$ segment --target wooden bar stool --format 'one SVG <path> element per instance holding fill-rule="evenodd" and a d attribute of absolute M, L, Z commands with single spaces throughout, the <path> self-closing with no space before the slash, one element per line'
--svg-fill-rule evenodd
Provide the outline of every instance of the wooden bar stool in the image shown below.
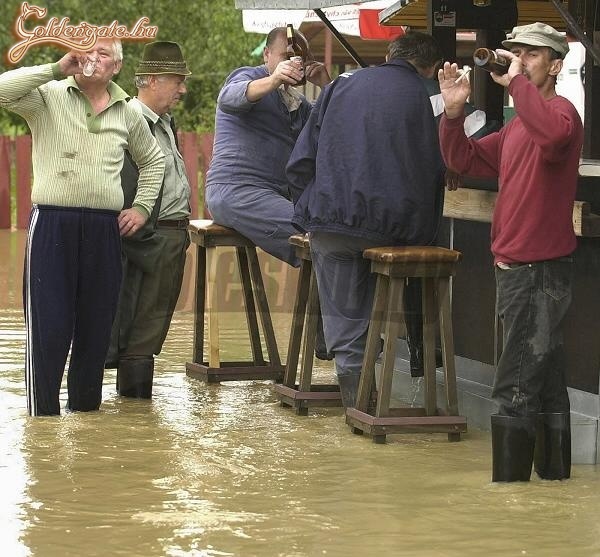
<path fill-rule="evenodd" d="M 197 267 L 195 301 L 194 339 L 193 362 L 186 363 L 187 375 L 210 383 L 214 382 L 257 379 L 269 379 L 280 381 L 283 376 L 284 367 L 281 363 L 255 246 L 252 242 L 234 230 L 214 223 L 210 220 L 192 220 L 188 228 L 191 234 L 191 241 L 197 246 Z M 223 286 L 223 281 L 217 277 L 217 251 L 218 247 L 234 247 L 236 252 L 252 354 L 252 361 L 221 361 L 220 356 L 218 296 L 218 285 Z M 208 361 L 204 361 L 204 325 L 205 311 L 208 316 Z M 257 307 L 269 360 L 264 360 L 257 317 Z"/>
<path fill-rule="evenodd" d="M 307 415 L 309 407 L 342 406 L 338 384 L 312 384 L 312 375 L 315 344 L 320 307 L 316 280 L 312 265 L 309 241 L 307 236 L 299 234 L 289 237 L 289 243 L 295 246 L 296 255 L 301 259 L 287 358 L 283 383 L 274 386 L 274 390 L 282 405 L 293 407 L 298 415 Z M 296 381 L 300 350 L 303 343 L 303 350 L 302 363 L 298 383 Z"/>
<path fill-rule="evenodd" d="M 356 434 L 369 433 L 376 443 L 385 443 L 386 434 L 409 432 L 447 432 L 449 441 L 460 441 L 460 433 L 467 431 L 466 418 L 458 415 L 458 409 L 451 316 L 449 281 L 461 256 L 461 252 L 439 247 L 425 246 L 421 247 L 385 247 L 366 249 L 363 256 L 371 261 L 371 271 L 377 274 L 377 279 L 372 312 L 358 392 L 356 406 L 346 410 L 346 422 Z M 390 401 L 396 342 L 403 319 L 403 289 L 406 277 L 419 277 L 422 282 L 423 304 L 424 380 L 424 407 L 390 408 Z M 437 407 L 435 353 L 435 327 L 439 322 L 443 358 L 445 403 L 444 408 Z M 376 406 L 372 415 L 368 410 L 369 395 L 375 379 L 375 364 L 380 348 L 380 336 L 383 331 L 385 335 L 382 367 Z"/>

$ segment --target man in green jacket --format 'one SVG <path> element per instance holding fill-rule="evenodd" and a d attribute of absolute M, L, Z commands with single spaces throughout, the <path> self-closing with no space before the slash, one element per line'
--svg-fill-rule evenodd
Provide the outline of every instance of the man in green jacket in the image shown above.
<path fill-rule="evenodd" d="M 172 42 L 161 41 L 147 44 L 136 72 L 135 82 L 139 95 L 128 103 L 142 114 L 165 156 L 165 171 L 162 186 L 153 212 L 146 226 L 135 235 L 123 240 L 123 280 L 117 316 L 113 325 L 112 336 L 106 367 L 117 367 L 117 390 L 122 397 L 151 398 L 155 355 L 159 354 L 167 334 L 182 284 L 186 254 L 189 241 L 187 229 L 190 212 L 190 190 L 182 156 L 179 151 L 174 123 L 169 113 L 186 92 L 185 79 L 191 74 L 185 62 L 179 44 Z M 127 155 L 121 176 L 126 206 L 134 200 L 137 189 L 138 171 L 131 158 Z"/>

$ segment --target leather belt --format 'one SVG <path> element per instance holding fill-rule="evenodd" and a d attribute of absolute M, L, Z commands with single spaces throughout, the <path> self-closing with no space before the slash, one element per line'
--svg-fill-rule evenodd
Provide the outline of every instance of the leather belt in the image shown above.
<path fill-rule="evenodd" d="M 187 229 L 189 222 L 188 218 L 177 220 L 157 220 L 157 226 L 161 228 L 183 229 Z"/>

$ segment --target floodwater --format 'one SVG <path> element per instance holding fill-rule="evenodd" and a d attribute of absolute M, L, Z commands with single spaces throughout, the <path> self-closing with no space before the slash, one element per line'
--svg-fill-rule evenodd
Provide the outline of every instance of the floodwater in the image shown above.
<path fill-rule="evenodd" d="M 0 555 L 10 557 L 151 556 L 239 557 L 386 556 L 416 557 L 515 556 L 600 556 L 600 474 L 595 466 L 574 466 L 571 481 L 546 483 L 534 477 L 529 484 L 491 484 L 490 434 L 471 429 L 460 443 L 451 443 L 441 434 L 390 435 L 386 445 L 375 445 L 369 438 L 352 435 L 339 409 L 312 410 L 307 418 L 279 406 L 268 381 L 238 382 L 208 385 L 185 376 L 185 362 L 191 358 L 193 324 L 188 292 L 184 292 L 162 355 L 158 357 L 153 401 L 126 400 L 115 396 L 115 372 L 106 372 L 101 412 L 31 419 L 26 415 L 23 376 L 24 332 L 20 300 L 23 233 L 0 231 L 0 470 Z M 225 321 L 234 356 L 248 346 L 240 317 L 231 312 Z M 285 353 L 289 311 L 273 312 L 280 347 Z M 287 277 L 288 284 L 279 283 L 275 298 L 293 299 L 293 274 L 274 273 L 275 278 Z M 332 364 L 325 362 L 317 366 L 319 381 L 333 381 Z"/>

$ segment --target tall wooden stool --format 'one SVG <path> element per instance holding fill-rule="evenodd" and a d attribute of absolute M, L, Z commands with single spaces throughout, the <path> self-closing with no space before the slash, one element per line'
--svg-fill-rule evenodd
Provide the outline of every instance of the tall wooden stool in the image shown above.
<path fill-rule="evenodd" d="M 342 406 L 338 384 L 312 384 L 312 377 L 314 350 L 320 307 L 316 280 L 312 265 L 309 241 L 307 236 L 300 234 L 289 237 L 289 244 L 294 245 L 297 257 L 301 260 L 287 358 L 283 383 L 274 386 L 274 390 L 282 405 L 293 407 L 298 415 L 307 415 L 309 407 Z M 296 383 L 300 350 L 303 343 L 303 350 L 302 363 L 298 383 Z"/>
<path fill-rule="evenodd" d="M 458 415 L 458 409 L 451 316 L 449 281 L 461 256 L 460 252 L 439 247 L 422 247 L 385 247 L 366 249 L 363 256 L 371 261 L 371 271 L 377 274 L 377 279 L 372 312 L 358 392 L 356 406 L 346 410 L 346 422 L 356 434 L 369 433 L 376 443 L 385 443 L 386 434 L 409 432 L 447 432 L 449 441 L 460 441 L 460 433 L 467 431 L 466 418 Z M 419 277 L 422 282 L 423 304 L 424 380 L 424 407 L 390 408 L 390 401 L 396 342 L 402 322 L 404 281 L 408 277 Z M 439 322 L 443 358 L 445 403 L 444 408 L 437 408 L 435 353 L 435 326 Z M 375 364 L 380 348 L 381 331 L 385 332 L 382 368 L 378 390 L 377 403 L 373 414 L 369 413 L 368 402 L 375 375 Z"/>
<path fill-rule="evenodd" d="M 209 220 L 191 220 L 188 229 L 191 234 L 191 241 L 197 246 L 197 267 L 195 301 L 194 337 L 193 362 L 186 363 L 186 371 L 188 376 L 210 382 L 259 379 L 269 379 L 280 381 L 283 376 L 284 367 L 281 363 L 255 246 L 252 242 L 232 229 L 218 225 Z M 217 276 L 217 251 L 218 247 L 234 247 L 236 252 L 252 354 L 252 361 L 220 361 L 218 293 L 217 285 L 222 283 Z M 204 325 L 205 311 L 208 315 L 208 362 L 204 361 Z M 264 360 L 257 317 L 257 312 L 260 319 L 269 360 Z"/>

